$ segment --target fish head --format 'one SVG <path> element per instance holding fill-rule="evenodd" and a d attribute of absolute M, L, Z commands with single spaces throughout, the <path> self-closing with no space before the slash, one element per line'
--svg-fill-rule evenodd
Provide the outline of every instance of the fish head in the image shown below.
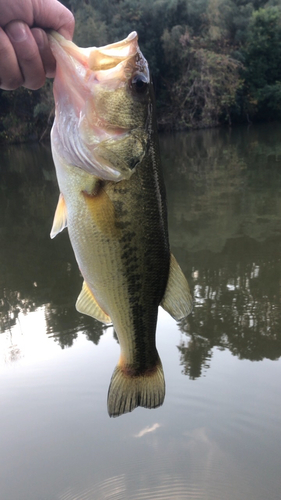
<path fill-rule="evenodd" d="M 74 165 L 102 179 L 116 181 L 129 178 L 146 153 L 148 144 L 153 102 L 153 92 L 148 65 L 139 48 L 137 33 L 133 31 L 125 40 L 102 47 L 81 48 L 54 31 L 49 36 L 50 45 L 57 62 L 57 66 L 54 84 L 54 93 L 56 109 L 55 120 L 51 135 L 54 158 L 59 158 L 69 164 Z"/>

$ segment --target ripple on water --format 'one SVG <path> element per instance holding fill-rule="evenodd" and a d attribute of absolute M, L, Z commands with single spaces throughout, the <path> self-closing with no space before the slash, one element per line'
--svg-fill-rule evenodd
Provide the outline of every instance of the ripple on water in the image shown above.
<path fill-rule="evenodd" d="M 147 467 L 146 474 L 143 468 L 134 467 L 131 473 L 117 475 L 102 481 L 98 481 L 82 491 L 75 487 L 67 489 L 59 496 L 57 500 L 219 500 L 240 500 L 245 497 L 249 500 L 258 500 L 262 499 L 253 489 L 246 476 L 241 475 L 240 471 L 234 463 L 220 450 L 216 444 L 209 439 L 204 429 L 198 429 L 187 439 L 187 446 L 183 447 L 180 453 L 185 460 L 184 469 L 177 473 L 171 472 L 173 459 L 168 446 L 166 455 L 162 453 L 162 459 L 158 461 L 156 469 Z M 202 460 L 202 451 L 205 455 Z M 230 487 L 235 484 L 235 488 Z"/>
<path fill-rule="evenodd" d="M 236 492 L 230 492 L 228 483 L 225 477 L 222 477 L 222 483 L 216 485 L 212 484 L 211 487 L 205 488 L 199 483 L 190 483 L 186 478 L 176 474 L 172 476 L 170 475 L 163 476 L 161 484 L 150 487 L 134 489 L 133 478 L 129 483 L 125 475 L 113 477 L 92 487 L 79 492 L 76 488 L 70 488 L 58 497 L 58 500 L 216 500 L 221 499 L 228 500 L 241 500 L 241 498 L 254 498 L 249 491 L 250 495 L 246 497 L 248 488 L 242 490 L 238 487 Z"/>

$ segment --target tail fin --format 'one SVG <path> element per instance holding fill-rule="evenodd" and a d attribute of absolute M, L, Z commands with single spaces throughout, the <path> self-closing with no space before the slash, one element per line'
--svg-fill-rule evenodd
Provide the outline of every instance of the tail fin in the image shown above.
<path fill-rule="evenodd" d="M 156 408 L 162 405 L 165 397 L 165 381 L 161 360 L 152 372 L 150 371 L 140 375 L 130 375 L 124 372 L 118 364 L 113 373 L 108 393 L 108 412 L 110 417 L 116 417 L 128 412 L 132 411 L 139 406 L 147 408 Z"/>

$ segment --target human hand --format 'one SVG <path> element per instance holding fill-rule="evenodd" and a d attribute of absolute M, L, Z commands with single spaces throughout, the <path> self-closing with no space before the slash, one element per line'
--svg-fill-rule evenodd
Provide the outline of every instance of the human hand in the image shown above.
<path fill-rule="evenodd" d="M 53 77 L 55 73 L 55 60 L 50 49 L 48 39 L 44 29 L 53 29 L 59 32 L 67 39 L 72 39 L 74 28 L 74 18 L 71 12 L 57 0 L 0 0 L 0 89 L 11 90 L 23 86 L 33 90 L 40 88 L 44 84 L 46 76 Z"/>

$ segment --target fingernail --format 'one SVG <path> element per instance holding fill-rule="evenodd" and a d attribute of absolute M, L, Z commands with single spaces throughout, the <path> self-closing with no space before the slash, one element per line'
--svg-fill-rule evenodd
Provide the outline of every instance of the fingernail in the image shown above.
<path fill-rule="evenodd" d="M 16 21 L 11 23 L 7 26 L 6 31 L 8 35 L 12 40 L 12 41 L 17 43 L 25 41 L 27 38 L 27 32 L 26 25 L 22 22 Z"/>

